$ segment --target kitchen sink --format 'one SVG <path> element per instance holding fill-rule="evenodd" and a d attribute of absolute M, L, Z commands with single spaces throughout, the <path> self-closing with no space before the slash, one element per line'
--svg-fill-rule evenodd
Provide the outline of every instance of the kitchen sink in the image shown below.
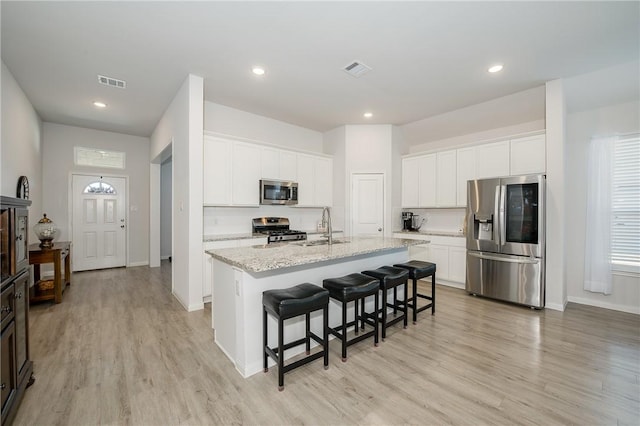
<path fill-rule="evenodd" d="M 315 246 L 328 245 L 328 241 L 326 240 L 306 240 L 304 241 L 299 241 L 290 243 L 290 244 L 295 245 L 306 247 L 311 246 Z M 345 240 L 340 240 L 334 239 L 332 243 L 333 245 L 338 244 L 348 243 L 351 241 Z"/>

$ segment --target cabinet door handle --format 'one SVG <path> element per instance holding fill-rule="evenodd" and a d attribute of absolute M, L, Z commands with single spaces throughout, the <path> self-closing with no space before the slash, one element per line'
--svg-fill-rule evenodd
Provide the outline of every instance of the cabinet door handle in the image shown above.
<path fill-rule="evenodd" d="M 20 293 L 16 294 L 15 297 L 17 299 L 21 299 L 23 294 L 21 291 Z"/>
<path fill-rule="evenodd" d="M 15 238 L 17 239 L 15 240 L 20 240 L 20 242 L 23 238 L 22 234 L 21 234 Z"/>
<path fill-rule="evenodd" d="M 11 312 L 11 306 L 4 306 L 1 308 L 1 312 Z"/>
<path fill-rule="evenodd" d="M 5 383 L 1 383 L 3 384 L 0 384 L 0 390 L 4 390 L 6 388 L 6 384 Z"/>

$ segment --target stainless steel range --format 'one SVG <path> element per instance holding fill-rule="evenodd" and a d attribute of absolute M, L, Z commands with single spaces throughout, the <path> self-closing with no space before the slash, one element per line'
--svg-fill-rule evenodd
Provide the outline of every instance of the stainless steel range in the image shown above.
<path fill-rule="evenodd" d="M 254 234 L 262 234 L 268 236 L 268 243 L 301 240 L 306 240 L 307 238 L 306 232 L 293 230 L 289 229 L 290 224 L 288 218 L 272 217 L 264 217 L 262 218 L 256 218 L 252 219 L 252 228 Z"/>

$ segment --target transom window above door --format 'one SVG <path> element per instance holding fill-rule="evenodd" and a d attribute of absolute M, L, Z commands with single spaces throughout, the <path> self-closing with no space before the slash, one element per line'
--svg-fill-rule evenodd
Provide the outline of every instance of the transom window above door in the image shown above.
<path fill-rule="evenodd" d="M 87 185 L 83 191 L 84 194 L 95 194 L 114 195 L 116 194 L 116 190 L 113 186 L 105 182 L 99 181 L 97 182 L 93 182 Z"/>

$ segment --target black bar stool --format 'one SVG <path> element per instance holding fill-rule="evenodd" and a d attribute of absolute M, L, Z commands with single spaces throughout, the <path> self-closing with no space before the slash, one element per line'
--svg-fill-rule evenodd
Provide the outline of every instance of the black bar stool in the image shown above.
<path fill-rule="evenodd" d="M 330 297 L 341 302 L 342 306 L 342 324 L 336 327 L 329 327 L 329 333 L 342 340 L 342 361 L 346 363 L 347 357 L 347 347 L 372 336 L 374 337 L 374 345 L 378 346 L 378 327 L 379 281 L 369 276 L 358 273 L 354 273 L 343 277 L 327 279 L 323 280 L 323 287 L 329 291 Z M 370 313 L 365 312 L 365 299 L 369 296 L 374 296 L 374 311 Z M 347 309 L 348 303 L 354 301 L 354 320 L 350 322 L 347 321 Z M 359 335 L 359 328 L 358 321 L 363 331 L 365 328 L 365 323 L 373 327 L 373 330 Z M 348 340 L 347 337 L 347 329 L 353 325 L 356 336 Z M 361 305 L 359 312 L 358 305 L 359 300 Z"/>
<path fill-rule="evenodd" d="M 435 315 L 435 299 L 436 291 L 435 287 L 436 273 L 436 264 L 428 262 L 415 260 L 412 260 L 405 263 L 393 265 L 396 267 L 407 269 L 409 272 L 409 278 L 413 280 L 411 302 L 407 305 L 413 309 L 413 323 L 417 323 L 417 313 L 427 309 L 431 307 L 431 314 Z M 417 280 L 431 276 L 431 296 L 421 294 L 417 292 Z M 417 303 L 418 298 L 430 300 L 430 303 L 418 308 Z"/>
<path fill-rule="evenodd" d="M 268 372 L 268 357 L 271 356 L 276 362 L 278 366 L 278 388 L 281 392 L 284 388 L 284 373 L 306 364 L 320 357 L 324 357 L 324 368 L 328 369 L 328 314 L 329 292 L 325 289 L 310 283 L 304 283 L 291 288 L 263 291 L 263 341 L 264 345 L 263 360 L 264 371 Z M 306 329 L 305 337 L 289 343 L 284 344 L 283 333 L 284 320 L 301 315 L 305 315 Z M 278 321 L 278 348 L 272 348 L 268 347 L 267 323 L 267 313 L 273 314 Z M 288 365 L 284 365 L 284 351 L 305 343 L 307 356 Z M 323 337 L 321 338 L 310 331 L 310 313 L 321 309 L 323 310 Z M 310 355 L 310 339 L 314 340 L 322 346 L 322 350 Z"/>
<path fill-rule="evenodd" d="M 383 266 L 377 269 L 364 271 L 362 273 L 366 275 L 371 276 L 379 280 L 380 290 L 382 290 L 382 310 L 381 314 L 382 330 L 382 340 L 386 339 L 386 328 L 402 320 L 405 329 L 407 326 L 407 318 L 408 314 L 407 309 L 408 302 L 407 301 L 408 295 L 407 291 L 408 271 L 404 269 L 388 266 Z M 404 300 L 398 300 L 397 295 L 397 287 L 404 284 Z M 395 317 L 391 320 L 387 320 L 387 307 L 392 307 Z M 388 303 L 387 298 L 387 290 L 393 289 L 393 295 L 394 299 L 393 303 Z M 399 309 L 403 315 L 396 316 Z"/>

